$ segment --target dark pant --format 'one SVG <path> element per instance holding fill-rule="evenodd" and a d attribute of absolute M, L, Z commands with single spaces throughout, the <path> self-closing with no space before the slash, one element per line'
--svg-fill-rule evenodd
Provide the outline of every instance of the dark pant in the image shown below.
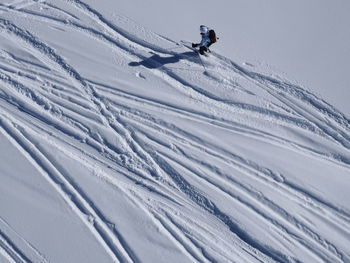
<path fill-rule="evenodd" d="M 208 48 L 204 46 L 201 46 L 199 50 L 200 54 L 203 55 L 204 55 L 204 52 L 208 51 Z"/>

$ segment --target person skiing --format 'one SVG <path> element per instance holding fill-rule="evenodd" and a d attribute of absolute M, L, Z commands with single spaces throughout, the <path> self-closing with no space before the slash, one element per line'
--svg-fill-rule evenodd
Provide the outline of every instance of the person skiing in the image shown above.
<path fill-rule="evenodd" d="M 199 53 L 204 56 L 204 52 L 206 52 L 210 49 L 208 49 L 211 45 L 217 41 L 215 31 L 212 29 L 211 29 L 204 25 L 201 25 L 200 28 L 200 33 L 202 37 L 202 39 L 200 43 L 192 43 L 192 47 L 195 48 L 199 46 Z"/>

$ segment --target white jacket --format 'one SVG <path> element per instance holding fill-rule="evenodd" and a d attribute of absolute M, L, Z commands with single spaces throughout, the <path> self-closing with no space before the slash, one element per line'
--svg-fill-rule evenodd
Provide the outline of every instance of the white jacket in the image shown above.
<path fill-rule="evenodd" d="M 203 46 L 208 47 L 208 46 L 211 42 L 210 37 L 209 39 L 209 34 L 210 28 L 207 28 L 207 29 L 206 33 L 201 33 L 202 37 L 202 39 L 199 45 L 199 46 Z"/>

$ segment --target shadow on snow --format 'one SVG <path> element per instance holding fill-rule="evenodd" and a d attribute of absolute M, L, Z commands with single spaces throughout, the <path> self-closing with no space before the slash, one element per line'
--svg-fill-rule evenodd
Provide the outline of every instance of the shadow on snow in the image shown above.
<path fill-rule="evenodd" d="M 161 57 L 161 56 L 157 54 L 153 54 L 151 57 L 143 59 L 142 61 L 138 62 L 130 62 L 129 65 L 134 67 L 139 66 L 143 66 L 150 69 L 160 68 L 161 67 L 168 64 L 173 64 L 178 62 L 181 60 L 188 60 L 193 62 L 197 62 L 198 56 L 198 54 L 194 52 L 189 51 L 183 53 L 172 55 L 174 56 Z"/>

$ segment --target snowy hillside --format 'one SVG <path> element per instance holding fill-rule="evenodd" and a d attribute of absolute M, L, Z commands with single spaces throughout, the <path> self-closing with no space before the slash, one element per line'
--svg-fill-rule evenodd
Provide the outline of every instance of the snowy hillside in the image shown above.
<path fill-rule="evenodd" d="M 115 11 L 108 15 L 106 1 L 60 0 L 1 0 L 0 8 L 0 262 L 270 262 L 350 262 L 350 122 L 346 115 L 314 92 L 272 71 L 265 73 L 246 63 L 239 63 L 215 51 L 201 58 L 178 40 L 156 32 Z"/>

